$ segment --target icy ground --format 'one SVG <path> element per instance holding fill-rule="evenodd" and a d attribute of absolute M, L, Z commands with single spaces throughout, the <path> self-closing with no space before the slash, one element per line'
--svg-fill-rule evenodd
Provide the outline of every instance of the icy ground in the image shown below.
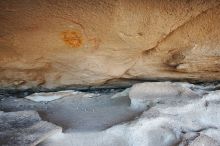
<path fill-rule="evenodd" d="M 106 93 L 86 93 L 73 91 L 69 90 L 64 92 L 44 93 L 33 94 L 25 98 L 28 99 L 12 97 L 2 98 L 0 104 L 0 110 L 4 111 L 35 110 L 39 113 L 42 119 L 63 127 L 63 132 L 52 136 L 46 140 L 39 144 L 39 146 L 189 146 L 219 146 L 220 142 L 220 90 L 219 85 L 195 85 L 187 83 L 155 82 L 148 82 L 133 85 L 132 87 L 120 92 L 113 91 Z"/>

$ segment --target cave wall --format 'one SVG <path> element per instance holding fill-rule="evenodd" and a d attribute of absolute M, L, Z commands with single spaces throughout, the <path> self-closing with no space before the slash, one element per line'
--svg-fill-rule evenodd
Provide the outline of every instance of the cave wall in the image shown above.
<path fill-rule="evenodd" d="M 182 80 L 186 79 L 191 80 L 205 81 L 220 80 L 220 0 L 61 0 L 0 0 L 0 88 L 23 88 L 40 87 L 51 88 L 70 85 L 96 85 L 105 84 L 114 79 L 133 79 L 158 80 L 162 79 L 173 80 Z"/>

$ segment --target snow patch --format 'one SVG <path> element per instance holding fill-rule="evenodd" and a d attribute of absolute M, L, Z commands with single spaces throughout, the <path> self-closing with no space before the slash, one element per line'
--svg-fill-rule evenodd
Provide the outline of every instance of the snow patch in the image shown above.
<path fill-rule="evenodd" d="M 59 99 L 65 97 L 75 95 L 79 93 L 79 92 L 71 90 L 65 90 L 67 91 L 51 92 L 45 93 L 43 92 L 39 93 L 35 93 L 25 97 L 27 99 L 37 102 L 47 102 Z"/>

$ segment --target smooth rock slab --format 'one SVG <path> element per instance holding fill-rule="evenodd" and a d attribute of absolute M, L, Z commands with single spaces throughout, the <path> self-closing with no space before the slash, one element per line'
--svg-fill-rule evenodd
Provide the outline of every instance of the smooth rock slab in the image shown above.
<path fill-rule="evenodd" d="M 37 112 L 33 111 L 20 111 L 18 112 L 0 113 L 0 145 L 3 146 L 34 146 L 41 142 L 50 136 L 57 133 L 61 132 L 62 130 L 61 128 L 51 123 L 44 121 L 42 121 Z"/>

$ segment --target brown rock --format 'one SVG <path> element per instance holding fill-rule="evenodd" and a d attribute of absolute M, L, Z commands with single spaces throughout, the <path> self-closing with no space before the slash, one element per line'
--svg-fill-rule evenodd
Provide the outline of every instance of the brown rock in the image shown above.
<path fill-rule="evenodd" d="M 60 1 L 56 0 L 52 1 L 48 0 L 25 0 L 20 3 L 17 1 L 5 0 L 0 2 L 0 86 L 5 87 L 26 88 L 40 86 L 49 88 L 67 85 L 95 85 L 107 83 L 113 79 L 179 79 L 202 80 L 220 80 L 220 0 L 173 0 L 139 0 L 135 1 L 127 0 L 74 0 L 70 1 L 66 0 Z"/>

